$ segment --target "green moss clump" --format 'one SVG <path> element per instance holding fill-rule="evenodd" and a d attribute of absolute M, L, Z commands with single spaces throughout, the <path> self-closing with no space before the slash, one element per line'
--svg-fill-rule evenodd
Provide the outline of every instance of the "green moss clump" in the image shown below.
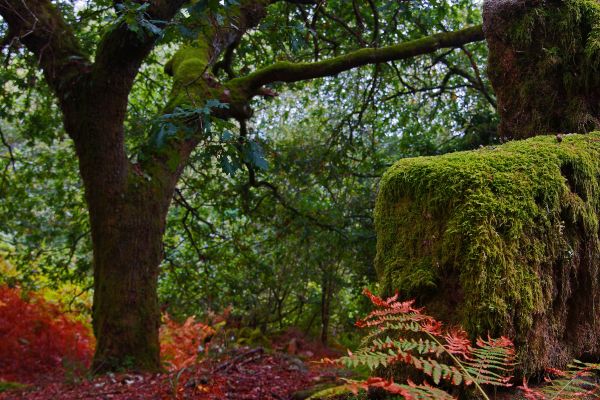
<path fill-rule="evenodd" d="M 210 55 L 209 46 L 198 41 L 200 45 L 192 47 L 182 47 L 165 66 L 165 72 L 174 77 L 177 82 L 190 84 L 189 83 L 201 77 L 202 73 L 204 73 L 206 69 Z"/>
<path fill-rule="evenodd" d="M 29 387 L 28 385 L 22 384 L 18 382 L 16 382 L 0 380 L 0 393 L 10 391 L 20 391 L 28 389 Z"/>
<path fill-rule="evenodd" d="M 600 300 L 598 263 L 600 256 L 598 236 L 600 204 L 600 132 L 587 135 L 567 135 L 561 143 L 554 137 L 544 136 L 469 152 L 462 152 L 436 157 L 422 157 L 401 160 L 388 170 L 382 179 L 375 212 L 375 220 L 378 237 L 376 267 L 385 292 L 400 291 L 403 297 L 417 297 L 442 319 L 461 324 L 473 335 L 508 335 L 515 339 L 524 373 L 533 372 L 549 366 L 562 366 L 574 356 L 600 354 L 600 309 L 594 306 Z"/>

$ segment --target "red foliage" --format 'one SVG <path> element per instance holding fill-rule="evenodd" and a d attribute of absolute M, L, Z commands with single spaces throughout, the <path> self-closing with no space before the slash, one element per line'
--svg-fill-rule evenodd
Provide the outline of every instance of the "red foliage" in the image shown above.
<path fill-rule="evenodd" d="M 465 386 L 474 385 L 486 399 L 482 385 L 491 385 L 499 387 L 510 387 L 511 372 L 515 362 L 515 353 L 513 344 L 508 338 L 490 339 L 486 340 L 478 339 L 474 346 L 463 329 L 444 330 L 441 322 L 423 313 L 424 309 L 414 307 L 414 300 L 402 302 L 398 300 L 398 294 L 385 300 L 365 289 L 364 293 L 371 301 L 375 309 L 355 324 L 359 327 L 364 328 L 369 332 L 364 346 L 352 353 L 335 361 L 350 367 L 364 365 L 375 372 L 379 366 L 388 367 L 395 364 L 407 364 L 430 378 L 435 386 L 426 383 L 416 384 L 410 381 L 399 384 L 381 377 L 376 376 L 362 382 L 350 381 L 347 388 L 353 391 L 374 387 L 382 389 L 390 393 L 402 395 L 405 399 L 452 399 L 451 395 L 437 387 L 444 381 L 456 386 Z"/>
<path fill-rule="evenodd" d="M 28 383 L 38 380 L 41 375 L 62 375 L 65 371 L 66 364 L 70 363 L 71 367 L 78 364 L 87 367 L 93 355 L 94 341 L 90 330 L 80 322 L 74 321 L 65 316 L 56 305 L 50 304 L 38 295 L 31 293 L 24 296 L 20 289 L 0 286 L 0 379 L 11 380 Z"/>
<path fill-rule="evenodd" d="M 215 330 L 209 326 L 196 321 L 194 316 L 188 317 L 184 323 L 179 323 L 173 321 L 166 312 L 163 316 L 163 324 L 160 329 L 160 335 L 161 357 L 168 370 L 172 371 L 187 367 L 194 363 L 201 352 L 202 348 L 206 349 L 206 341 L 215 334 Z"/>

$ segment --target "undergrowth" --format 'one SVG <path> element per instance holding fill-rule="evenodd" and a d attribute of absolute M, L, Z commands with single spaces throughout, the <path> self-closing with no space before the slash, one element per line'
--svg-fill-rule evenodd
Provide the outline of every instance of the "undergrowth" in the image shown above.
<path fill-rule="evenodd" d="M 207 341 L 216 333 L 215 329 L 203 323 L 196 321 L 194 316 L 190 316 L 182 324 L 172 320 L 166 312 L 163 316 L 163 324 L 160 329 L 161 358 L 169 371 L 181 370 L 193 364 L 197 360 L 198 356 L 206 350 Z"/>
<path fill-rule="evenodd" d="M 356 394 L 374 387 L 406 399 L 454 399 L 457 393 L 473 392 L 478 398 L 489 399 L 488 392 L 492 387 L 512 388 L 513 371 L 516 364 L 514 345 L 507 337 L 478 339 L 473 343 L 462 328 L 445 329 L 439 321 L 424 313 L 424 309 L 415 307 L 414 301 L 398 301 L 398 294 L 384 300 L 365 289 L 364 293 L 376 308 L 364 318 L 358 321 L 355 325 L 368 331 L 359 350 L 336 360 L 324 360 L 351 368 L 366 366 L 373 372 L 373 376 L 364 381 L 348 380 L 346 384 L 317 394 L 310 398 L 318 399 L 326 395 L 338 395 L 344 391 Z M 569 400 L 589 398 L 595 399 L 600 398 L 600 386 L 597 379 L 600 375 L 600 365 L 574 361 L 567 372 L 549 368 L 545 384 L 537 388 L 529 387 L 526 381 L 517 388 L 527 400 Z M 404 383 L 394 382 L 393 378 L 378 376 L 394 370 L 400 364 L 425 377 L 419 384 L 409 379 Z"/>
<path fill-rule="evenodd" d="M 27 382 L 31 382 L 39 377 L 58 374 L 67 375 L 75 375 L 87 368 L 92 357 L 94 340 L 88 327 L 80 321 L 76 321 L 65 315 L 57 305 L 45 301 L 40 295 L 33 293 L 22 293 L 20 289 L 0 285 L 0 378 Z M 80 366 L 76 372 L 74 366 Z"/>

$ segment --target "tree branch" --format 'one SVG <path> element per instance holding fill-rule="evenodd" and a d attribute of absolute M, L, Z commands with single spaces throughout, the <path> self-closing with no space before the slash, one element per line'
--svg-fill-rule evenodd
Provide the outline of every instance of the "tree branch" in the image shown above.
<path fill-rule="evenodd" d="M 94 68 L 95 75 L 111 80 L 117 77 L 126 83 L 129 90 L 143 61 L 154 47 L 158 35 L 145 30 L 141 36 L 131 30 L 127 24 L 123 22 L 105 34 L 98 46 Z M 144 14 L 143 18 L 154 21 L 160 21 L 165 24 L 171 20 L 187 0 L 153 0 Z"/>
<path fill-rule="evenodd" d="M 234 73 L 232 67 L 234 53 L 236 49 L 240 42 L 241 37 L 237 39 L 227 47 L 224 55 L 222 60 L 221 60 L 214 65 L 212 70 L 214 75 L 218 75 L 220 68 L 224 71 L 229 79 L 234 78 Z"/>
<path fill-rule="evenodd" d="M 10 41 L 16 38 L 35 54 L 49 84 L 61 99 L 69 90 L 70 84 L 79 77 L 88 65 L 87 55 L 83 53 L 75 36 L 59 12 L 50 0 L 0 0 L 0 14 L 8 24 L 10 34 L 6 39 Z"/>
<path fill-rule="evenodd" d="M 453 32 L 439 33 L 423 38 L 400 44 L 381 48 L 365 48 L 344 55 L 313 63 L 301 63 L 279 62 L 254 72 L 244 77 L 230 81 L 229 86 L 241 86 L 251 95 L 256 95 L 260 87 L 275 82 L 285 82 L 289 83 L 335 75 L 341 72 L 369 64 L 374 64 L 409 58 L 434 52 L 443 48 L 455 48 L 471 42 L 484 40 L 482 29 L 480 25 Z"/>

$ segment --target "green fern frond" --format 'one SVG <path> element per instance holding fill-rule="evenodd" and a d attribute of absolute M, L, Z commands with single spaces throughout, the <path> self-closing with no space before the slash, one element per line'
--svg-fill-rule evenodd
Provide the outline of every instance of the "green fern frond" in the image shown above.
<path fill-rule="evenodd" d="M 600 399 L 600 364 L 587 363 L 575 360 L 568 367 L 568 371 L 553 370 L 549 370 L 550 374 L 555 376 L 554 380 L 546 377 L 547 385 L 537 389 L 529 388 L 525 381 L 520 388 L 524 393 L 525 397 L 530 400 L 565 400 L 588 399 Z"/>

